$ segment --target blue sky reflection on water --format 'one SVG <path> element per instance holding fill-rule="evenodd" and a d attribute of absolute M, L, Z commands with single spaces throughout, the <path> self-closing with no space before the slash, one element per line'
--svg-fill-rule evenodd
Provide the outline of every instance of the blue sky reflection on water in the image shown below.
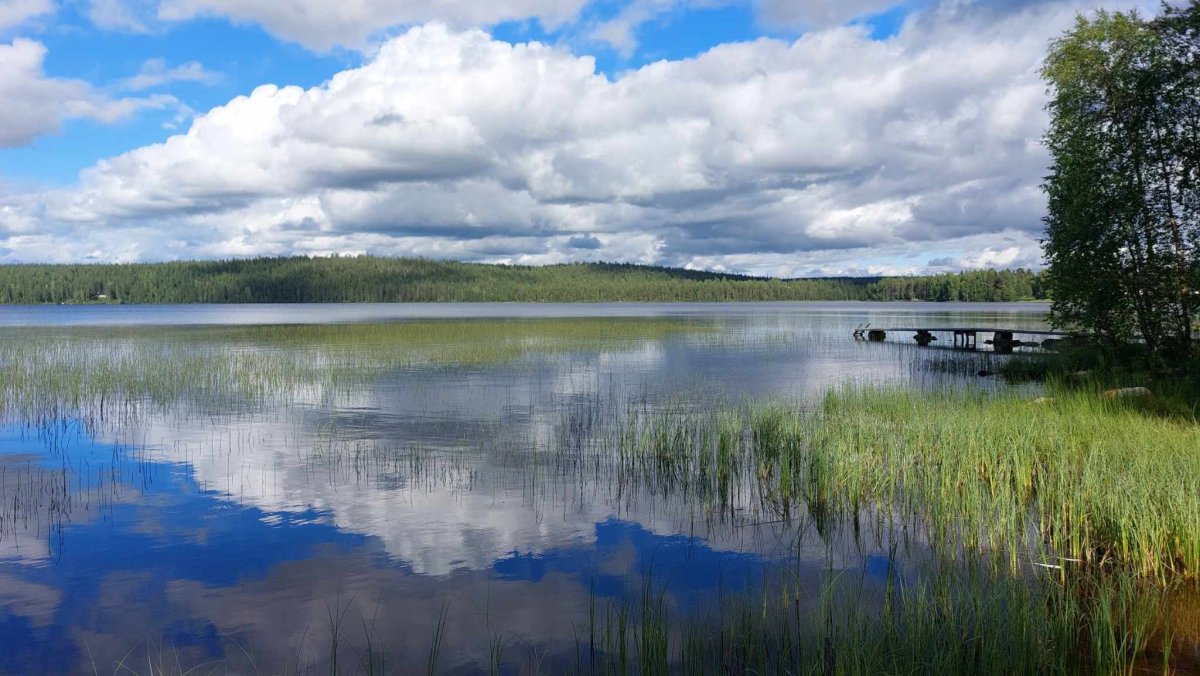
<path fill-rule="evenodd" d="M 314 558 L 347 557 L 359 559 L 389 585 L 402 585 L 416 574 L 406 562 L 384 554 L 375 538 L 338 528 L 327 512 L 268 513 L 199 487 L 187 465 L 156 463 L 153 482 L 116 487 L 114 502 L 97 515 L 76 513 L 51 542 L 26 542 L 27 549 L 51 544 L 52 551 L 28 560 L 11 551 L 0 563 L 0 644 L 11 647 L 0 660 L 0 671 L 72 672 L 89 659 L 75 639 L 79 632 L 102 634 L 112 627 L 130 630 L 120 639 L 136 642 L 147 631 L 173 646 L 212 659 L 223 658 L 228 647 L 221 637 L 238 632 L 217 617 L 206 617 L 174 599 L 173 590 L 190 582 L 214 595 L 265 582 L 286 562 L 303 562 Z M 488 570 L 454 573 L 534 586 L 554 574 L 571 579 L 579 592 L 615 600 L 635 597 L 647 575 L 687 610 L 722 588 L 728 590 L 757 585 L 768 562 L 756 555 L 712 549 L 702 538 L 656 534 L 633 522 L 610 518 L 594 524 L 594 542 L 578 542 L 537 553 L 514 551 L 494 561 Z M 0 456 L 48 469 L 62 468 L 61 459 L 38 451 L 51 447 L 69 450 L 86 466 L 112 459 L 101 471 L 123 477 L 135 476 L 137 450 L 96 442 L 88 437 L 80 421 L 66 421 L 51 434 L 30 427 L 10 426 L 0 430 Z M 31 604 L 8 586 L 41 591 L 56 598 L 54 604 Z M 372 594 L 371 585 L 355 586 L 352 578 L 338 594 Z M 304 598 L 302 592 L 274 610 L 287 614 L 290 603 L 326 602 L 320 598 Z M 70 485 L 87 489 L 89 481 L 70 468 L 65 478 Z M 280 636 L 285 644 L 297 637 Z"/>

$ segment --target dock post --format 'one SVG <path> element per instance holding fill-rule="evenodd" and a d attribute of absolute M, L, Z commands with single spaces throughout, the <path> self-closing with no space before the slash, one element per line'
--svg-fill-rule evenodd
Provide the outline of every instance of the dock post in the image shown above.
<path fill-rule="evenodd" d="M 962 349 L 973 350 L 977 348 L 977 335 L 975 331 L 963 329 L 958 329 L 954 331 L 954 338 L 955 340 L 954 347 L 959 347 L 961 342 Z"/>
<path fill-rule="evenodd" d="M 993 350 L 998 353 L 1003 354 L 1011 354 L 1016 344 L 1013 332 L 1009 331 L 996 331 L 993 335 Z"/>

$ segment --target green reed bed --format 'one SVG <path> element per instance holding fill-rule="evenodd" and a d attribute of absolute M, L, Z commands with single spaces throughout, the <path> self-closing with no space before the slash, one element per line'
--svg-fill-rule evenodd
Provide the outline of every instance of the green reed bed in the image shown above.
<path fill-rule="evenodd" d="M 625 424 L 618 438 L 623 471 L 665 491 L 716 505 L 755 500 L 762 511 L 799 524 L 812 524 L 830 547 L 849 536 L 868 550 L 895 547 L 902 561 L 917 556 L 915 580 L 890 579 L 882 599 L 844 592 L 831 573 L 818 600 L 784 583 L 697 617 L 677 617 L 655 654 L 670 653 L 673 664 L 712 672 L 753 670 L 762 673 L 1166 673 L 1178 669 L 1171 642 L 1181 633 L 1186 647 L 1200 638 L 1186 618 L 1194 603 L 1200 560 L 1200 425 L 1178 417 L 1163 417 L 1136 401 L 1105 401 L 1097 389 L 1052 387 L 1045 398 L 961 391 L 926 392 L 849 389 L 828 394 L 818 406 L 806 409 L 793 403 L 762 402 L 711 413 L 648 413 Z M 599 672 L 621 673 L 608 645 Z"/>
<path fill-rule="evenodd" d="M 542 319 L 533 320 L 414 321 L 377 324 L 224 327 L 17 328 L 0 331 L 0 407 L 27 419 L 58 411 L 147 403 L 163 406 L 183 401 L 249 405 L 269 399 L 287 401 L 299 388 L 317 387 L 336 392 L 346 391 L 396 369 L 428 365 L 463 366 L 506 363 L 530 354 L 559 354 L 586 350 L 617 349 L 632 342 L 664 339 L 672 335 L 704 334 L 713 328 L 706 323 L 682 320 Z"/>
<path fill-rule="evenodd" d="M 1132 406 L 1102 400 L 1094 391 L 1058 392 L 1052 400 L 1033 401 L 1012 396 L 847 391 L 828 396 L 818 414 L 790 416 L 778 411 L 765 419 L 786 428 L 779 443 L 794 442 L 788 455 L 801 464 L 799 481 L 843 504 L 859 499 L 895 505 L 928 527 L 931 537 L 956 539 L 972 551 L 980 547 L 1007 552 L 1012 563 L 1028 549 L 1041 549 L 1047 556 L 1078 560 L 1086 565 L 1123 567 L 1161 579 L 1196 576 L 1200 568 L 1200 426 L 1147 416 Z"/>
<path fill-rule="evenodd" d="M 1003 394 L 861 390 L 845 390 L 828 395 L 817 409 L 805 411 L 793 405 L 764 403 L 716 414 L 657 417 L 627 425 L 618 444 L 630 468 L 651 475 L 660 485 L 719 494 L 749 480 L 760 497 L 780 512 L 803 506 L 817 521 L 850 517 L 867 510 L 921 534 L 931 544 L 957 556 L 995 555 L 1017 569 L 1034 562 L 1126 569 L 1163 580 L 1197 577 L 1200 567 L 1200 426 L 1146 414 L 1135 405 L 1103 400 L 1095 391 L 1063 391 L 1039 400 Z"/>

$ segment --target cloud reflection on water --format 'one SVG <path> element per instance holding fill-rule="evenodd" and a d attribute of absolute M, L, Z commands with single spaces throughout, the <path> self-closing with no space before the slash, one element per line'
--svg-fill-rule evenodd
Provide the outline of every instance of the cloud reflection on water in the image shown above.
<path fill-rule="evenodd" d="M 39 647 L 5 653 L 0 671 L 70 671 L 88 662 L 113 664 L 133 646 L 171 645 L 192 665 L 219 657 L 235 672 L 248 667 L 238 645 L 253 646 L 256 666 L 271 670 L 328 659 L 330 608 L 347 610 L 347 646 L 380 639 L 401 670 L 422 667 L 436 618 L 447 601 L 454 607 L 444 648 L 452 663 L 479 665 L 488 661 L 489 638 L 503 633 L 516 653 L 570 651 L 594 595 L 608 599 L 636 593 L 649 571 L 669 589 L 672 604 L 687 609 L 738 585 L 753 585 L 781 562 L 815 583 L 822 570 L 856 567 L 867 553 L 850 547 L 825 548 L 812 529 L 787 523 L 753 526 L 767 517 L 751 488 L 736 492 L 718 514 L 661 486 L 631 484 L 601 465 L 566 468 L 554 462 L 570 435 L 600 433 L 588 426 L 617 424 L 632 406 L 694 408 L 775 394 L 800 401 L 846 381 L 911 382 L 911 347 L 896 344 L 866 345 L 849 341 L 849 329 L 868 319 L 855 305 L 845 312 L 778 311 L 713 317 L 722 330 L 712 334 L 674 333 L 562 353 L 532 352 L 495 364 L 413 365 L 382 370 L 353 387 L 299 381 L 265 399 L 247 403 L 180 401 L 125 417 L 82 409 L 77 420 L 16 423 L 0 435 L 5 496 L 31 476 L 60 471 L 71 510 L 54 540 L 42 504 L 0 542 L 0 643 Z"/>

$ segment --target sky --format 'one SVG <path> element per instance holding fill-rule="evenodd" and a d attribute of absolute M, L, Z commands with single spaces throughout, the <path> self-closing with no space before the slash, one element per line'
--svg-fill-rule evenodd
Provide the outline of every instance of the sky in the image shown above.
<path fill-rule="evenodd" d="M 520 264 L 617 261 L 789 277 L 929 273 L 981 268 L 1039 267 L 1044 200 L 1039 185 L 1047 172 L 1045 88 L 1037 73 L 1050 41 L 1082 14 L 1102 8 L 1156 13 L 1155 0 L 275 0 L 0 0 L 0 262 L 127 262 L 285 255 L 388 255 Z"/>

